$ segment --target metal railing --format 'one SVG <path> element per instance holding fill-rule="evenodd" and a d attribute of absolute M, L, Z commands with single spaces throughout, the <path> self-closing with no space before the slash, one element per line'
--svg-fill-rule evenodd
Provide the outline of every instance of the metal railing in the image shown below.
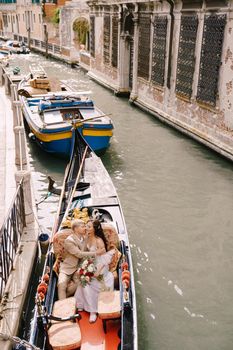
<path fill-rule="evenodd" d="M 2 299 L 5 288 L 11 272 L 13 268 L 14 261 L 19 244 L 21 237 L 23 233 L 23 230 L 26 225 L 25 216 L 24 198 L 23 191 L 23 182 L 21 181 L 17 189 L 10 208 L 3 224 L 1 228 L 0 235 L 0 300 Z"/>
<path fill-rule="evenodd" d="M 30 41 L 30 46 L 35 48 L 41 51 L 41 52 L 45 52 L 46 50 L 46 43 L 47 42 L 36 39 L 31 38 Z M 15 40 L 22 41 L 27 44 L 28 44 L 28 37 L 27 37 L 13 33 L 0 31 L 0 36 L 9 36 L 7 37 L 12 38 Z M 48 43 L 48 52 L 55 54 L 61 54 L 62 51 L 60 45 L 55 44 L 51 43 Z"/>

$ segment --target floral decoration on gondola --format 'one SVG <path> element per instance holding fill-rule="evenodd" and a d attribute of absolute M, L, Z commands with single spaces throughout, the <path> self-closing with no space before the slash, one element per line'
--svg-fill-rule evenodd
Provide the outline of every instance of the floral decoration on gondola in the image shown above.
<path fill-rule="evenodd" d="M 62 222 L 61 226 L 63 227 L 61 228 L 71 228 L 72 220 L 76 219 L 80 219 L 84 221 L 86 224 L 90 218 L 88 213 L 88 209 L 86 208 L 79 208 L 77 207 L 73 209 L 70 209 L 68 214 L 66 218 Z"/>

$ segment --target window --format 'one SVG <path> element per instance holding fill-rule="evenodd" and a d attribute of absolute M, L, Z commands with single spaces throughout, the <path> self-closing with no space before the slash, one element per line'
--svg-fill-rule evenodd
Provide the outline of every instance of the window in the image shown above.
<path fill-rule="evenodd" d="M 219 71 L 221 63 L 222 48 L 224 36 L 224 32 L 226 21 L 226 15 L 221 15 L 213 14 L 211 15 L 206 15 L 204 21 L 204 28 L 203 33 L 201 54 L 199 76 L 197 95 L 197 100 L 204 103 L 212 106 L 216 106 L 216 100 L 218 91 L 218 87 Z"/>
<path fill-rule="evenodd" d="M 90 18 L 90 53 L 92 57 L 95 57 L 95 18 L 96 17 L 92 16 Z"/>
<path fill-rule="evenodd" d="M 150 53 L 150 29 L 151 25 L 150 16 L 148 13 L 139 13 L 139 40 L 138 61 L 138 76 L 147 79 L 149 79 L 149 73 Z"/>
<path fill-rule="evenodd" d="M 192 89 L 193 77 L 195 66 L 195 52 L 197 32 L 198 22 L 197 15 L 191 16 L 181 16 L 181 23 L 179 43 L 178 56 L 177 66 L 176 89 L 176 94 L 186 97 L 190 99 L 192 95 Z"/>
<path fill-rule="evenodd" d="M 110 61 L 110 17 L 109 15 L 105 15 L 104 18 L 104 39 L 103 43 L 104 47 L 103 50 L 103 54 L 104 62 L 108 64 Z"/>
<path fill-rule="evenodd" d="M 118 20 L 116 15 L 115 14 L 112 18 L 112 55 L 111 62 L 113 67 L 117 67 L 118 63 Z"/>
<path fill-rule="evenodd" d="M 164 86 L 165 65 L 166 49 L 167 26 L 167 17 L 165 16 L 156 16 L 154 22 L 153 44 L 152 59 L 152 76 L 151 78 L 152 82 L 161 86 Z"/>

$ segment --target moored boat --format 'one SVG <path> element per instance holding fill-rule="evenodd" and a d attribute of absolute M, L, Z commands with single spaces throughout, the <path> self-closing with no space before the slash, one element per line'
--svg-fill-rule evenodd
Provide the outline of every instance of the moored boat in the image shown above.
<path fill-rule="evenodd" d="M 46 78 L 46 74 L 42 68 L 37 69 L 33 69 L 31 74 L 20 82 L 18 91 L 22 105 L 23 114 L 27 124 L 33 136 L 41 148 L 47 152 L 69 157 L 72 147 L 72 128 L 79 128 L 86 141 L 95 152 L 100 155 L 104 153 L 108 147 L 113 133 L 113 125 L 111 119 L 96 107 L 93 101 L 90 97 L 90 92 L 86 91 L 75 92 L 68 86 L 61 82 Z"/>
<path fill-rule="evenodd" d="M 3 44 L 3 47 L 11 53 L 18 54 L 29 54 L 30 52 L 30 50 L 24 42 L 20 42 L 15 40 L 7 40 L 6 43 Z"/>
<path fill-rule="evenodd" d="M 135 291 L 132 262 L 127 231 L 121 206 L 113 184 L 101 161 L 80 138 L 80 136 L 76 136 L 75 153 L 66 170 L 57 213 L 53 229 L 52 240 L 46 258 L 43 276 L 37 289 L 36 304 L 35 312 L 31 330 L 30 343 L 43 350 L 58 349 L 68 350 L 77 349 L 138 350 L 137 335 L 137 321 Z M 77 313 L 75 309 L 76 302 L 72 296 L 63 300 L 57 300 L 57 263 L 61 257 L 60 253 L 64 251 L 64 239 L 68 237 L 70 224 L 73 218 L 81 218 L 85 221 L 92 217 L 99 217 L 106 237 L 110 246 L 115 245 L 117 254 L 111 264 L 115 265 L 115 270 L 111 270 L 114 276 L 114 291 L 107 290 L 99 292 L 98 305 L 98 320 L 94 323 L 89 323 L 88 314 L 84 311 Z"/>
<path fill-rule="evenodd" d="M 8 62 L 8 60 L 10 56 L 10 52 L 2 47 L 0 47 L 0 63 L 5 64 L 9 63 Z"/>

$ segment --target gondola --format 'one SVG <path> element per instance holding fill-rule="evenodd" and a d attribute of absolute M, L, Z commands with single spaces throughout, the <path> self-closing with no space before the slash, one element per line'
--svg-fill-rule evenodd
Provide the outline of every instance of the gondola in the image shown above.
<path fill-rule="evenodd" d="M 35 312 L 31 328 L 30 343 L 44 350 L 90 349 L 95 350 L 138 350 L 137 333 L 137 320 L 135 290 L 132 260 L 126 226 L 121 206 L 113 183 L 101 160 L 90 148 L 77 130 L 73 130 L 73 154 L 66 169 L 57 212 L 52 232 L 52 236 L 47 255 L 42 277 L 39 282 L 37 290 Z M 57 300 L 57 278 L 56 263 L 58 258 L 56 244 L 62 243 L 62 234 L 68 230 L 72 218 L 77 211 L 80 218 L 98 217 L 103 228 L 107 230 L 110 239 L 116 234 L 118 249 L 118 258 L 115 269 L 115 291 L 106 291 L 100 307 L 97 321 L 92 325 L 88 320 L 88 312 L 76 312 L 72 296 L 60 301 Z"/>
<path fill-rule="evenodd" d="M 103 154 L 109 146 L 111 138 L 113 134 L 113 124 L 110 118 L 97 108 L 91 98 L 89 91 L 75 91 L 65 82 L 54 79 L 49 79 L 43 68 L 31 66 L 30 69 L 31 73 L 27 76 L 19 83 L 18 92 L 26 125 L 30 132 L 31 136 L 44 151 L 49 153 L 69 158 L 72 148 L 72 127 L 79 128 L 86 141 L 95 152 L 99 155 Z"/>

